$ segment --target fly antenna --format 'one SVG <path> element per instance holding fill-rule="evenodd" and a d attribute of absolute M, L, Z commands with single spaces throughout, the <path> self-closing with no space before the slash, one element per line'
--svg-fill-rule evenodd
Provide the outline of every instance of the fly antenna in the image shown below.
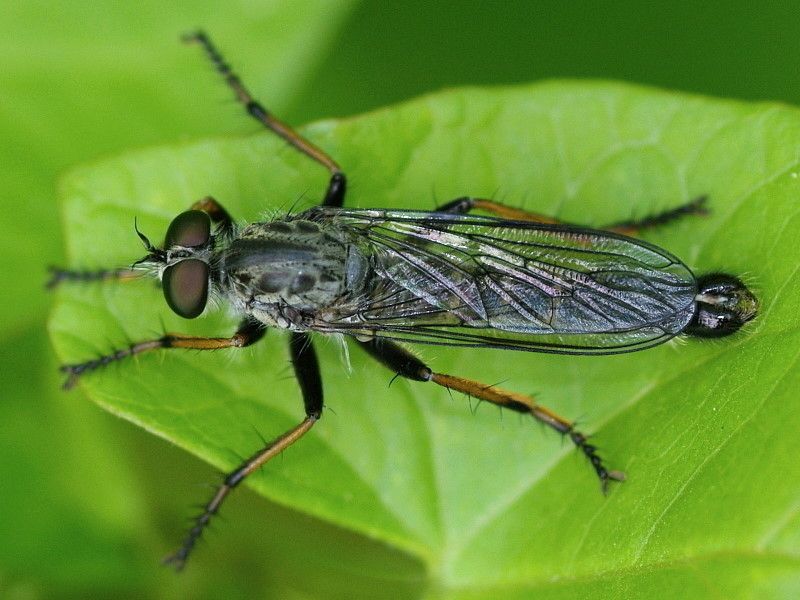
<path fill-rule="evenodd" d="M 156 250 L 156 249 L 152 244 L 148 238 L 138 228 L 138 224 L 137 217 L 134 217 L 134 224 L 135 232 L 142 242 L 145 248 L 148 252 L 152 252 Z"/>
<path fill-rule="evenodd" d="M 155 247 L 151 242 L 148 237 L 141 232 L 138 228 L 138 222 L 136 217 L 134 217 L 134 225 L 135 231 L 148 253 L 145 257 L 136 261 L 131 267 L 135 267 L 140 264 L 147 262 L 166 262 L 166 252 L 163 250 Z"/>

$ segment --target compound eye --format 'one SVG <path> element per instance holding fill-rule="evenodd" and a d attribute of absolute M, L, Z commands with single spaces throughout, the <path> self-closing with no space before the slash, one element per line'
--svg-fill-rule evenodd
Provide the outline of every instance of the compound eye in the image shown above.
<path fill-rule="evenodd" d="M 173 219 L 168 228 L 165 239 L 165 248 L 170 248 L 175 246 L 190 247 L 197 247 L 205 245 L 209 240 L 210 236 L 211 224 L 208 214 L 202 211 L 196 210 L 190 210 L 182 213 Z"/>
<path fill-rule="evenodd" d="M 191 319 L 197 317 L 203 312 L 208 298 L 209 276 L 209 269 L 206 263 L 197 259 L 186 259 L 168 267 L 163 271 L 162 284 L 164 295 L 168 305 L 175 313 L 184 318 Z"/>

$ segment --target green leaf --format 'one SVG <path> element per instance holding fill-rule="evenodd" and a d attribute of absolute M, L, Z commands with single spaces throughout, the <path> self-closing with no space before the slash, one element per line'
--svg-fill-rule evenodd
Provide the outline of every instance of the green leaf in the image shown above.
<path fill-rule="evenodd" d="M 740 333 L 725 340 L 674 342 L 645 352 L 609 357 L 566 357 L 494 351 L 419 347 L 419 353 L 434 369 L 529 393 L 594 434 L 607 462 L 630 477 L 604 497 L 584 460 L 566 443 L 521 418 L 420 383 L 395 380 L 353 347 L 351 376 L 343 366 L 339 344 L 319 340 L 328 410 L 320 424 L 302 441 L 246 481 L 269 499 L 399 547 L 426 565 L 432 597 L 625 597 L 691 590 L 692 597 L 757 597 L 799 593 L 800 476 L 794 391 L 800 380 L 797 367 L 798 219 L 800 112 L 786 107 L 727 102 L 608 83 L 553 82 L 526 87 L 454 90 L 344 121 L 317 123 L 303 131 L 341 163 L 351 179 L 349 206 L 428 208 L 463 194 L 490 197 L 573 222 L 594 226 L 657 212 L 707 193 L 712 214 L 648 232 L 646 238 L 683 258 L 698 273 L 720 270 L 743 276 L 761 298 L 761 315 Z M 70 264 L 81 268 L 129 264 L 143 253 L 132 223 L 159 240 L 171 218 L 197 198 L 210 194 L 247 222 L 315 203 L 328 179 L 323 170 L 267 134 L 240 139 L 219 139 L 130 153 L 76 170 L 62 184 L 62 201 Z M 296 424 L 302 415 L 299 392 L 288 367 L 285 335 L 272 332 L 264 342 L 246 350 L 205 353 L 169 351 L 118 363 L 82 379 L 81 386 L 99 405 L 192 452 L 224 471 L 261 445 L 256 429 L 268 439 Z M 154 284 L 142 282 L 62 288 L 49 326 L 59 355 L 66 362 L 80 361 L 166 330 L 226 336 L 237 322 L 223 310 L 189 323 L 170 314 Z"/>
<path fill-rule="evenodd" d="M 4 541 L 0 549 L 0 590 L 6 593 L 9 580 L 31 590 L 49 584 L 64 592 L 77 593 L 88 588 L 112 590 L 119 587 L 135 573 L 139 574 L 149 565 L 134 551 L 142 533 L 136 526 L 147 526 L 150 536 L 155 530 L 154 524 L 146 522 L 142 501 L 119 446 L 106 445 L 98 433 L 108 427 L 108 417 L 91 404 L 52 393 L 58 386 L 55 361 L 49 351 L 46 333 L 43 329 L 0 344 L 0 360 L 5 367 L 3 384 L 4 400 L 0 405 L 0 473 L 5 484 L 0 500 L 0 512 L 8 517 L 0 520 L 0 535 Z M 106 486 L 86 485 L 101 480 Z"/>

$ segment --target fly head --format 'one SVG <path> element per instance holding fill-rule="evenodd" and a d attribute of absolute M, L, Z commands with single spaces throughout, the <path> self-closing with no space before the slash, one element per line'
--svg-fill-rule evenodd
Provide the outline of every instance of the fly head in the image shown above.
<path fill-rule="evenodd" d="M 149 254 L 136 263 L 151 266 L 158 270 L 166 302 L 175 313 L 184 318 L 191 319 L 200 315 L 205 308 L 208 298 L 210 283 L 210 273 L 209 262 L 213 240 L 211 233 L 211 221 L 207 213 L 197 210 L 188 210 L 175 217 L 168 227 L 163 249 L 153 246 L 147 237 L 136 229 Z"/>

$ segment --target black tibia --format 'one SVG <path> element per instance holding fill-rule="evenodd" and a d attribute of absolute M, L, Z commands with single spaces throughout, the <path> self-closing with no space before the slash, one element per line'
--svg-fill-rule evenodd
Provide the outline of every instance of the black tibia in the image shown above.
<path fill-rule="evenodd" d="M 191 209 L 200 210 L 208 214 L 212 222 L 219 227 L 219 230 L 224 233 L 228 233 L 232 231 L 233 227 L 233 219 L 224 207 L 210 195 L 192 204 Z"/>
<path fill-rule="evenodd" d="M 346 179 L 339 165 L 324 151 L 302 136 L 289 126 L 270 114 L 259 102 L 255 100 L 239 78 L 232 70 L 205 32 L 199 31 L 183 37 L 185 41 L 199 43 L 204 49 L 216 68 L 234 92 L 238 101 L 243 104 L 248 114 L 254 118 L 271 131 L 283 139 L 298 150 L 329 170 L 332 175 L 323 202 L 326 206 L 342 206 L 346 187 Z"/>
<path fill-rule="evenodd" d="M 290 352 L 292 364 L 302 392 L 306 416 L 298 425 L 269 443 L 242 463 L 225 477 L 223 483 L 195 520 L 182 545 L 175 553 L 166 558 L 164 562 L 172 565 L 177 569 L 181 569 L 211 519 L 218 511 L 222 503 L 229 493 L 250 474 L 257 470 L 272 458 L 301 438 L 315 423 L 320 418 L 323 405 L 322 385 L 317 358 L 309 336 L 303 333 L 293 333 L 290 340 Z"/>
<path fill-rule="evenodd" d="M 460 214 L 465 214 L 476 209 L 486 211 L 504 219 L 533 222 L 547 224 L 569 224 L 549 216 L 512 207 L 491 200 L 471 197 L 460 197 L 437 207 L 436 212 L 446 212 Z M 691 201 L 672 209 L 640 219 L 626 221 L 599 228 L 627 235 L 636 235 L 643 230 L 664 225 L 688 215 L 704 215 L 708 213 L 706 206 L 707 196 L 701 196 Z"/>
<path fill-rule="evenodd" d="M 139 278 L 142 274 L 139 272 L 129 268 L 86 270 L 78 270 L 64 269 L 56 267 L 49 267 L 50 277 L 44 286 L 48 289 L 53 289 L 63 282 L 76 282 L 85 283 L 98 281 L 119 280 L 130 280 Z"/>
<path fill-rule="evenodd" d="M 402 346 L 387 340 L 375 339 L 360 343 L 368 353 L 394 372 L 401 376 L 419 381 L 431 381 L 445 388 L 459 391 L 476 398 L 490 402 L 496 405 L 529 415 L 563 435 L 567 435 L 579 450 L 586 456 L 600 480 L 604 492 L 610 480 L 622 481 L 625 477 L 623 473 L 606 468 L 594 445 L 590 444 L 586 435 L 575 429 L 574 424 L 538 403 L 531 397 L 494 386 L 463 378 L 434 372 L 418 358 Z"/>
<path fill-rule="evenodd" d="M 243 348 L 256 342 L 264 336 L 266 330 L 262 324 L 249 317 L 242 321 L 235 334 L 229 337 L 197 337 L 171 333 L 167 333 L 159 338 L 134 343 L 124 348 L 85 362 L 60 366 L 60 371 L 67 374 L 67 378 L 63 385 L 66 390 L 72 388 L 80 377 L 89 372 L 97 370 L 114 362 L 152 350 L 178 348 L 197 350 L 215 350 L 225 348 Z"/>

